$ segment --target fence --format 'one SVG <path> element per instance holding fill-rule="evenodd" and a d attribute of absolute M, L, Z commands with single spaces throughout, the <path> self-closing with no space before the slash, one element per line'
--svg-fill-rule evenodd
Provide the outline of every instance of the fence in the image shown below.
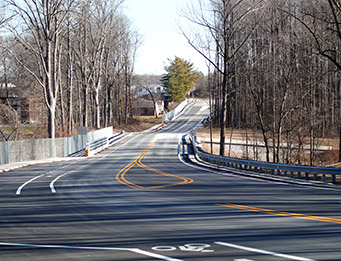
<path fill-rule="evenodd" d="M 235 158 L 226 157 L 210 154 L 205 152 L 198 146 L 195 131 L 194 129 L 191 133 L 191 137 L 192 143 L 196 156 L 203 161 L 211 163 L 220 166 L 224 166 L 261 173 L 283 176 L 293 178 L 326 182 L 339 183 L 338 177 L 341 178 L 341 168 L 327 167 L 303 166 L 299 165 L 295 165 L 281 164 L 257 161 L 246 160 Z"/>
<path fill-rule="evenodd" d="M 11 163 L 45 159 L 57 157 L 66 157 L 74 154 L 81 151 L 85 150 L 87 142 L 92 142 L 98 139 L 105 137 L 109 138 L 113 136 L 113 129 L 114 128 L 110 127 L 106 128 L 85 134 L 85 133 L 76 136 L 64 138 L 46 139 L 25 140 L 17 141 L 0 142 L 0 165 Z"/>
<path fill-rule="evenodd" d="M 188 100 L 186 98 L 185 101 L 181 102 L 175 109 L 169 112 L 165 115 L 162 118 L 162 122 L 172 121 L 170 120 L 172 120 L 180 114 L 188 104 Z"/>
<path fill-rule="evenodd" d="M 108 136 L 101 136 L 101 137 L 97 135 L 99 138 L 87 143 L 85 151 L 85 156 L 87 157 L 93 155 L 94 155 L 98 152 L 103 150 L 107 148 L 114 142 L 122 137 L 124 137 L 123 136 L 125 132 L 123 130 L 122 132 L 113 136 L 112 135 Z M 103 135 L 107 134 L 108 135 L 110 134 L 106 131 L 102 131 L 101 134 Z"/>

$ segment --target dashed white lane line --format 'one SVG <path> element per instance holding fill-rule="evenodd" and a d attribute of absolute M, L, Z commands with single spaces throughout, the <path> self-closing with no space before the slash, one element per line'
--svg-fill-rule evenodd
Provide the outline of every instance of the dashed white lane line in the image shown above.
<path fill-rule="evenodd" d="M 146 256 L 152 257 L 158 259 L 169 261 L 184 261 L 182 260 L 173 258 L 161 255 L 147 251 L 136 248 L 119 248 L 99 247 L 89 247 L 75 246 L 55 245 L 50 245 L 30 244 L 9 243 L 4 242 L 0 242 L 0 245 L 5 246 L 13 246 L 13 247 L 17 246 L 21 247 L 38 248 L 48 248 L 65 249 L 86 250 L 93 250 L 114 251 L 127 251 L 132 252 Z"/>
<path fill-rule="evenodd" d="M 54 184 L 56 181 L 64 176 L 73 172 L 73 171 L 74 170 L 70 171 L 59 176 L 52 181 L 49 186 L 52 193 L 56 193 L 56 188 L 55 190 Z"/>
<path fill-rule="evenodd" d="M 90 165 L 99 160 L 109 156 L 115 152 L 122 147 L 126 145 L 141 135 L 141 133 L 130 140 L 121 145 L 110 152 L 101 157 L 94 161 L 92 161 L 87 164 L 70 171 L 59 176 L 54 179 L 50 184 L 50 189 L 52 193 L 56 193 L 57 192 L 54 185 L 56 181 L 57 181 L 61 178 L 67 175 L 80 169 L 84 168 L 89 165 Z M 124 139 L 129 136 L 127 136 L 122 139 Z M 113 143 L 114 144 L 117 142 Z"/>
<path fill-rule="evenodd" d="M 84 168 L 89 165 L 97 161 L 110 155 L 114 152 L 118 150 L 120 148 L 124 146 L 135 139 L 139 136 L 142 134 L 140 134 L 118 147 L 114 150 L 106 154 L 102 157 L 98 158 L 99 159 L 94 158 L 88 163 L 87 164 L 67 172 L 57 177 L 51 182 L 49 186 L 52 193 L 56 193 L 56 188 L 55 190 L 54 184 L 61 178 L 66 175 L 76 171 L 80 169 Z M 35 177 L 27 181 L 20 186 L 16 191 L 16 195 L 20 195 L 24 187 L 31 183 L 35 180 L 47 175 L 51 175 L 53 172 L 58 171 L 67 167 L 75 163 L 73 162 L 65 166 L 63 166 L 55 170 L 50 171 L 47 173 L 42 174 Z M 123 138 L 124 139 L 129 136 L 127 136 Z M 82 160 L 86 159 L 85 157 L 84 159 L 80 159 Z M 121 140 L 116 141 L 122 141 L 122 138 Z M 115 144 L 116 142 L 112 143 Z"/>
<path fill-rule="evenodd" d="M 16 195 L 20 195 L 23 188 L 28 184 L 41 177 L 45 175 L 46 174 L 42 174 L 40 175 L 35 177 L 27 181 L 18 188 L 16 192 Z"/>
<path fill-rule="evenodd" d="M 228 247 L 239 249 L 251 252 L 260 253 L 260 254 L 269 255 L 282 258 L 300 261 L 313 261 L 315 260 L 311 259 L 290 255 L 278 253 L 265 250 L 258 249 L 249 247 L 242 246 L 234 244 L 223 242 L 215 242 L 215 244 L 216 244 Z"/>

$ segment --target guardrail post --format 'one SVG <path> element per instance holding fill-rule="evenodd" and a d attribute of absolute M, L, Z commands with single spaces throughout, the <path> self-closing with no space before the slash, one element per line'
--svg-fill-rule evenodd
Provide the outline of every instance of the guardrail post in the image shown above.
<path fill-rule="evenodd" d="M 305 174 L 305 179 L 308 180 L 309 180 L 309 173 L 307 171 Z"/>
<path fill-rule="evenodd" d="M 335 184 L 336 182 L 336 178 L 335 174 L 332 174 L 332 183 Z"/>

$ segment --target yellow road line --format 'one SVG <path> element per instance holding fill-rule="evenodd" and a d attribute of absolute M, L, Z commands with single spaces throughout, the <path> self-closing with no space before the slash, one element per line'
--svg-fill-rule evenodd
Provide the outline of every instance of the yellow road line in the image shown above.
<path fill-rule="evenodd" d="M 142 187 L 130 182 L 125 179 L 125 175 L 127 171 L 133 167 L 135 164 L 136 166 L 136 161 L 133 161 L 123 169 L 116 175 L 116 180 L 122 184 L 133 188 L 138 189 L 142 188 Z"/>
<path fill-rule="evenodd" d="M 164 172 L 160 170 L 155 169 L 144 164 L 141 161 L 149 150 L 157 140 L 156 136 L 151 142 L 141 153 L 138 157 L 119 172 L 116 176 L 116 180 L 122 184 L 130 187 L 136 189 L 148 189 L 163 188 L 173 186 L 188 184 L 194 182 L 194 180 L 193 179 L 180 176 Z M 146 187 L 140 186 L 129 181 L 125 178 L 125 174 L 134 166 L 137 165 L 149 171 L 166 176 L 178 178 L 184 180 L 181 182 L 163 185 L 154 186 Z"/>
<path fill-rule="evenodd" d="M 200 110 L 195 114 L 183 125 L 179 128 L 176 130 L 178 131 L 185 127 L 195 116 L 201 112 L 201 110 Z"/>
<path fill-rule="evenodd" d="M 216 205 L 230 208 L 239 209 L 256 212 L 264 213 L 274 215 L 284 216 L 297 218 L 309 220 L 325 222 L 340 224 L 341 224 L 341 219 L 330 218 L 326 217 L 314 216 L 307 215 L 295 213 L 286 212 L 273 210 L 259 208 L 246 206 L 244 205 L 240 205 L 227 203 L 225 204 L 216 204 Z"/>

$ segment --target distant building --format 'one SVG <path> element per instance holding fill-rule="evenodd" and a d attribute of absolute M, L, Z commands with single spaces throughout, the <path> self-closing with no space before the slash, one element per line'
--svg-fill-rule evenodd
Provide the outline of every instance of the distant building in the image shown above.
<path fill-rule="evenodd" d="M 17 94 L 20 92 L 14 84 L 8 84 L 8 89 L 4 84 L 0 84 L 0 104 L 7 106 L 12 110 L 15 110 L 17 116 L 20 123 L 31 124 L 35 123 L 39 124 L 43 123 L 47 121 L 47 109 L 43 97 L 21 97 Z M 0 124 L 11 124 L 8 122 L 0 122 Z"/>
<path fill-rule="evenodd" d="M 137 99 L 133 104 L 133 111 L 134 115 L 139 115 L 150 116 L 155 115 L 154 112 L 154 104 L 152 100 L 142 99 Z M 159 115 L 163 114 L 164 110 L 164 105 L 163 101 L 158 101 L 157 103 L 156 101 L 155 107 L 157 115 Z"/>
<path fill-rule="evenodd" d="M 163 97 L 166 92 L 166 88 L 159 84 L 150 84 L 147 86 L 134 86 L 135 94 L 135 101 L 133 105 L 134 114 L 137 115 L 150 115 L 148 116 L 155 115 L 154 111 L 155 109 L 157 115 L 163 114 L 164 110 L 164 104 Z M 155 107 L 154 109 L 154 104 L 153 100 L 156 102 Z M 150 92 L 151 92 L 153 97 L 151 97 Z"/>
<path fill-rule="evenodd" d="M 158 94 L 162 95 L 162 94 L 166 93 L 166 88 L 163 86 L 159 84 L 153 84 L 145 87 L 143 86 L 139 86 L 135 88 L 135 93 L 137 97 L 142 97 L 148 95 L 149 95 L 149 93 L 147 89 L 145 88 L 147 88 L 154 94 Z"/>

